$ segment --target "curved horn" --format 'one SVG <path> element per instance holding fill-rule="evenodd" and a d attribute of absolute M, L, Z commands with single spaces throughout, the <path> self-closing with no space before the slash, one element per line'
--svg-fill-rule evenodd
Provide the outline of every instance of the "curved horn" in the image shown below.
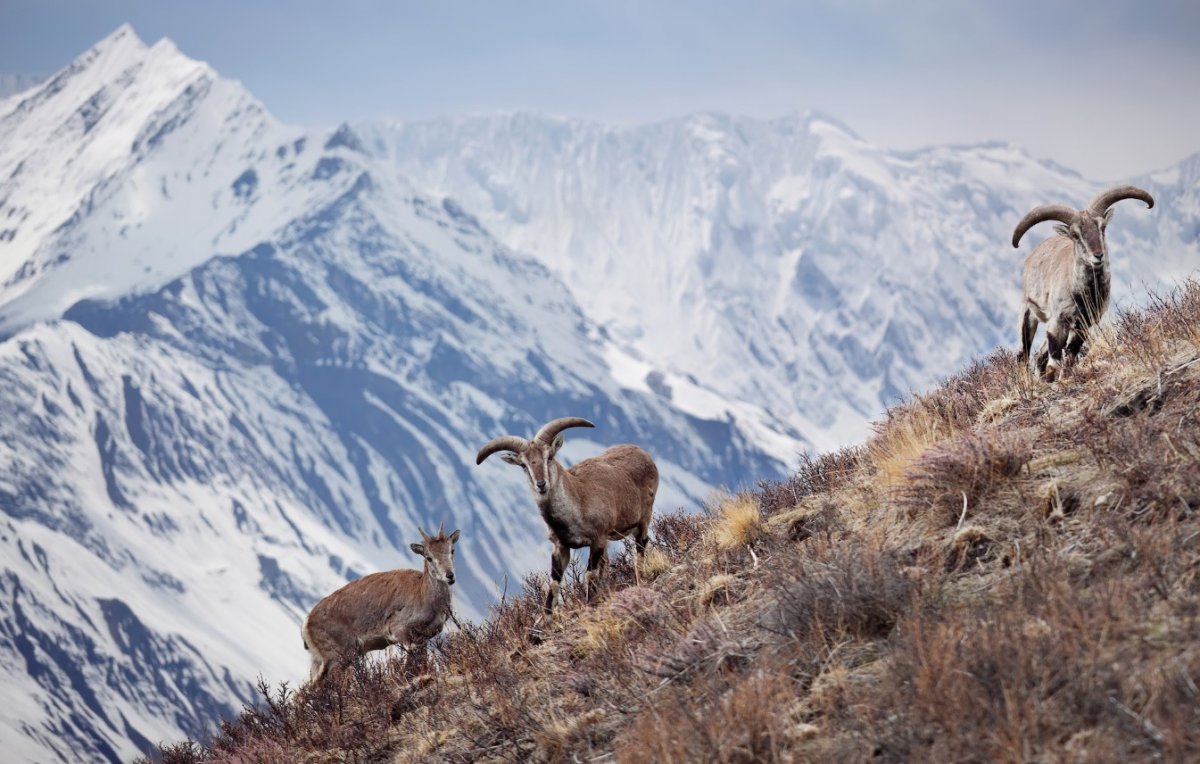
<path fill-rule="evenodd" d="M 1019 241 L 1028 230 L 1035 225 L 1048 220 L 1055 220 L 1069 225 L 1078 213 L 1074 209 L 1062 204 L 1050 204 L 1037 207 L 1023 217 L 1014 230 L 1012 241 L 1014 248 L 1019 247 Z"/>
<path fill-rule="evenodd" d="M 476 464 L 480 464 L 492 454 L 501 451 L 507 451 L 519 453 L 525 450 L 528 446 L 528 441 L 517 436 L 508 435 L 498 437 L 494 439 L 481 448 L 477 455 Z"/>
<path fill-rule="evenodd" d="M 550 443 L 561 431 L 573 427 L 586 427 L 591 428 L 596 426 L 593 423 L 585 419 L 574 417 L 566 417 L 553 420 L 544 425 L 535 435 L 534 440 L 545 444 Z"/>
<path fill-rule="evenodd" d="M 418 525 L 417 528 L 422 537 L 423 542 L 427 542 L 433 538 L 428 534 Z"/>
<path fill-rule="evenodd" d="M 1098 194 L 1088 207 L 1093 214 L 1103 214 L 1110 206 L 1118 201 L 1131 198 L 1140 200 L 1146 203 L 1150 209 L 1154 207 L 1153 197 L 1144 190 L 1128 184 L 1111 188 Z"/>

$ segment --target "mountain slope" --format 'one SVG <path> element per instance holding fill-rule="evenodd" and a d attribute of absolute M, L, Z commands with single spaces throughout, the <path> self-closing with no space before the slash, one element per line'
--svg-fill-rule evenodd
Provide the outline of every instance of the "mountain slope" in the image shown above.
<path fill-rule="evenodd" d="M 868 143 L 828 116 L 812 113 L 766 121 L 720 114 L 700 114 L 650 125 L 615 127 L 579 120 L 518 113 L 357 126 L 368 147 L 420 186 L 452 195 L 509 245 L 534 254 L 563 275 L 589 316 L 602 324 L 622 346 L 678 376 L 705 378 L 721 396 L 763 407 L 796 439 L 824 448 L 855 442 L 866 434 L 866 423 L 907 391 L 918 390 L 996 345 L 1014 345 L 1021 254 L 1051 231 L 1036 231 L 1018 254 L 1006 244 L 1020 215 L 1039 203 L 1063 200 L 1082 206 L 1102 186 L 1006 144 L 934 148 L 911 152 L 890 152 Z M 1191 272 L 1200 260 L 1199 156 L 1165 172 L 1137 179 L 1159 202 L 1150 214 L 1131 202 L 1121 205 L 1110 234 L 1119 299 Z"/>
<path fill-rule="evenodd" d="M 0 103 L 0 172 L 10 179 L 0 209 L 7 234 L 0 240 L 3 408 L 0 428 L 0 507 L 4 512 L 0 660 L 5 688 L 0 735 L 7 751 L 30 760 L 124 760 L 160 740 L 200 734 L 250 697 L 255 676 L 299 681 L 307 667 L 297 624 L 315 599 L 365 571 L 417 564 L 407 544 L 440 520 L 463 529 L 455 602 L 464 615 L 480 614 L 508 580 L 545 565 L 544 530 L 519 472 L 498 464 L 472 465 L 476 448 L 498 433 L 531 431 L 550 416 L 589 416 L 598 429 L 569 435 L 565 458 L 575 461 L 617 441 L 638 441 L 655 455 L 663 475 L 660 508 L 696 503 L 717 486 L 781 473 L 777 452 L 749 439 L 719 409 L 712 418 L 674 404 L 643 381 L 654 370 L 614 349 L 547 268 L 504 247 L 452 200 L 427 197 L 363 151 L 353 131 L 315 132 L 279 126 L 247 93 L 163 42 L 147 47 L 123 27 L 39 88 Z M 696 383 L 680 388 L 702 403 L 712 394 Z"/>
<path fill-rule="evenodd" d="M 865 444 L 807 461 L 791 479 L 731 499 L 707 514 L 658 517 L 656 558 L 641 567 L 642 585 L 635 585 L 628 560 L 616 568 L 607 598 L 586 606 L 579 584 L 540 645 L 526 640 L 539 608 L 536 590 L 506 603 L 485 623 L 450 635 L 429 674 L 408 675 L 399 662 L 292 695 L 276 692 L 203 747 L 188 742 L 167 747 L 165 764 L 236 760 L 557 761 L 565 760 L 782 762 L 795 761 L 1190 761 L 1199 756 L 1200 598 L 1195 583 L 1200 544 L 1200 282 L 1193 281 L 1149 310 L 1124 315 L 1064 382 L 1049 386 L 1031 379 L 1010 352 L 996 352 L 938 386 L 891 409 Z"/>

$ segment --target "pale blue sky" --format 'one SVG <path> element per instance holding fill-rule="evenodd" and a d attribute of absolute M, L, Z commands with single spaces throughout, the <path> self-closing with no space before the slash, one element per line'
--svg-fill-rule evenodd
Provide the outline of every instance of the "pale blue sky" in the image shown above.
<path fill-rule="evenodd" d="M 894 148 L 995 139 L 1012 141 L 1101 180 L 1166 166 L 1200 148 L 1200 3 L 1195 0 L 1129 0 L 980 2 L 856 0 L 798 2 L 690 0 L 575 2 L 384 2 L 377 0 L 262 2 L 151 0 L 0 0 L 0 72 L 53 72 L 125 21 L 147 41 L 170 36 L 187 55 L 208 61 L 224 76 L 240 80 L 280 118 L 292 123 L 321 124 L 384 117 L 416 119 L 454 113 L 525 109 L 624 123 L 654 120 L 705 109 L 769 117 L 811 108 L 829 112 L 875 143 Z"/>

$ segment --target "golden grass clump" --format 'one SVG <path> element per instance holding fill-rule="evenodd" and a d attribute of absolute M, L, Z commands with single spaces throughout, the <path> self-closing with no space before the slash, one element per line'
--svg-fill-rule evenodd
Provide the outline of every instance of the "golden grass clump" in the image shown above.
<path fill-rule="evenodd" d="M 582 632 L 572 646 L 573 652 L 581 657 L 609 650 L 620 643 L 634 623 L 633 618 L 614 612 L 611 608 L 599 607 L 592 612 L 587 613 L 578 621 Z"/>
<path fill-rule="evenodd" d="M 648 547 L 638 563 L 638 573 L 644 582 L 652 581 L 667 571 L 672 567 L 672 560 L 665 552 L 656 547 Z"/>
<path fill-rule="evenodd" d="M 798 506 L 793 509 L 781 512 L 771 516 L 767 519 L 767 527 L 773 531 L 781 531 L 789 535 L 793 534 L 808 520 L 815 514 L 816 510 L 807 506 Z"/>
<path fill-rule="evenodd" d="M 767 534 L 766 526 L 757 498 L 749 494 L 740 494 L 723 500 L 718 507 L 714 525 L 711 530 L 711 537 L 719 550 L 728 551 L 749 546 Z"/>
<path fill-rule="evenodd" d="M 708 579 L 701 585 L 696 594 L 697 601 L 706 606 L 712 604 L 719 595 L 724 595 L 728 599 L 730 590 L 737 580 L 735 576 L 728 574 L 718 574 Z"/>
<path fill-rule="evenodd" d="M 886 493 L 903 484 L 907 473 L 915 461 L 932 447 L 951 435 L 953 431 L 951 424 L 943 414 L 919 401 L 876 425 L 876 435 L 868 444 L 868 455 L 875 468 L 879 488 Z"/>
<path fill-rule="evenodd" d="M 988 402 L 981 411 L 977 418 L 978 425 L 988 425 L 996 423 L 1004 418 L 1006 414 L 1018 407 L 1020 403 L 1020 399 L 1014 396 L 1004 396 Z"/>

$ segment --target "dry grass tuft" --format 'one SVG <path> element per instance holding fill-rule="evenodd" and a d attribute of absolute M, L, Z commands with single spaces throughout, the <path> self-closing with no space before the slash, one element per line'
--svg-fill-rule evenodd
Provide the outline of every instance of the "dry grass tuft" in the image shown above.
<path fill-rule="evenodd" d="M 1018 407 L 1021 402 L 1019 398 L 1012 396 L 1006 396 L 988 402 L 983 408 L 977 418 L 977 423 L 982 426 L 995 424 L 1004 418 L 1004 416 Z"/>
<path fill-rule="evenodd" d="M 650 582 L 669 570 L 672 566 L 672 560 L 665 552 L 656 547 L 649 547 L 638 564 L 638 572 L 644 582 Z"/>
<path fill-rule="evenodd" d="M 706 606 L 712 604 L 720 598 L 722 604 L 729 604 L 732 600 L 731 590 L 735 587 L 739 579 L 735 576 L 728 574 L 718 574 L 706 580 L 696 593 L 697 601 Z"/>
<path fill-rule="evenodd" d="M 941 524 L 952 524 L 963 516 L 963 512 L 1010 478 L 1018 475 L 1031 459 L 1032 447 L 1024 433 L 992 430 L 971 430 L 949 439 L 928 450 L 910 466 L 899 486 L 900 503 L 916 513 L 934 515 Z"/>
<path fill-rule="evenodd" d="M 995 549 L 995 540 L 990 532 L 980 527 L 973 525 L 968 525 L 959 529 L 954 535 L 951 542 L 946 565 L 948 570 L 961 570 L 991 558 Z"/>
<path fill-rule="evenodd" d="M 763 537 L 767 532 L 762 512 L 757 498 L 747 493 L 724 499 L 719 505 L 716 511 L 715 521 L 711 530 L 711 536 L 717 548 L 722 551 L 728 551 L 749 546 Z"/>
<path fill-rule="evenodd" d="M 935 445 L 951 435 L 952 427 L 944 415 L 930 406 L 922 405 L 919 401 L 910 408 L 893 414 L 889 413 L 888 418 L 876 426 L 876 434 L 868 446 L 868 452 L 875 466 L 880 488 L 886 492 L 902 484 L 907 473 L 918 458 Z"/>

